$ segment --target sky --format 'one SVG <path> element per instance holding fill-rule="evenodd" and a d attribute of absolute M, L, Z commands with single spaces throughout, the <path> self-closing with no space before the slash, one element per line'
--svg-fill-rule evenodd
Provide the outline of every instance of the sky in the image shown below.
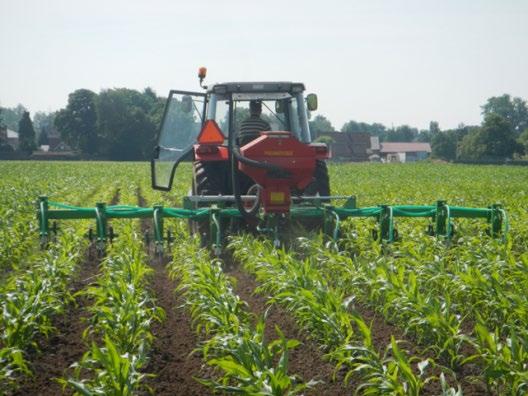
<path fill-rule="evenodd" d="M 469 125 L 481 123 L 481 108 L 488 98 L 506 93 L 528 99 L 528 0 L 363 0 L 290 1 L 194 0 L 181 1 L 135 0 L 0 0 L 0 106 L 11 107 L 21 103 L 31 111 L 53 111 L 66 106 L 68 94 L 81 87 L 98 92 L 102 89 L 124 87 L 142 90 L 149 85 L 160 95 L 166 95 L 171 88 L 198 91 L 197 68 L 203 65 L 208 68 L 207 83 L 230 81 L 268 81 L 275 80 L 304 82 L 308 92 L 318 93 L 320 114 L 327 116 L 338 130 L 348 120 L 382 123 L 390 127 L 406 124 L 425 129 L 431 120 L 439 121 L 441 129 L 453 128 L 462 123 Z"/>

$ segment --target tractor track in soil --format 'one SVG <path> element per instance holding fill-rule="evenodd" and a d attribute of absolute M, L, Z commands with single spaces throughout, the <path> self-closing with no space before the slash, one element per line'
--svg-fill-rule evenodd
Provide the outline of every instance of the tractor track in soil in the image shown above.
<path fill-rule="evenodd" d="M 19 383 L 17 389 L 11 394 L 15 396 L 39 395 L 43 396 L 73 394 L 69 389 L 63 390 L 57 379 L 67 377 L 71 365 L 80 360 L 87 349 L 87 343 L 83 337 L 83 333 L 87 327 L 87 322 L 90 317 L 88 309 L 92 302 L 87 296 L 80 295 L 75 298 L 75 302 L 68 305 L 63 314 L 59 315 L 53 319 L 53 325 L 56 329 L 48 338 L 42 337 L 39 341 L 40 351 L 33 351 L 29 359 L 33 373 L 33 377 L 24 377 Z M 97 255 L 94 246 L 89 246 L 85 253 L 85 259 L 80 262 L 78 272 L 74 278 L 70 290 L 72 295 L 84 289 L 92 283 L 98 273 L 101 260 Z M 118 204 L 120 197 L 120 192 L 117 188 L 111 201 L 112 205 Z"/>
<path fill-rule="evenodd" d="M 161 322 L 152 323 L 153 342 L 151 347 L 149 363 L 143 368 L 145 373 L 154 374 L 154 377 L 147 377 L 144 382 L 146 386 L 150 387 L 155 395 L 203 396 L 212 393 L 208 388 L 196 381 L 193 377 L 206 378 L 210 376 L 200 356 L 192 352 L 200 342 L 199 338 L 192 330 L 191 318 L 182 306 L 184 302 L 183 297 L 175 292 L 178 283 L 169 278 L 166 266 L 171 258 L 167 257 L 160 261 L 149 252 L 150 264 L 153 271 L 149 285 L 158 306 L 165 310 L 165 319 Z M 151 219 L 140 219 L 142 234 L 153 229 Z M 138 202 L 139 206 L 145 206 L 146 202 L 138 189 Z"/>

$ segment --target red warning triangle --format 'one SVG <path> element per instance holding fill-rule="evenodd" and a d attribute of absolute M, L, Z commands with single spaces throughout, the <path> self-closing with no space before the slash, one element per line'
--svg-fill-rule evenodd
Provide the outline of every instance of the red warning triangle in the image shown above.
<path fill-rule="evenodd" d="M 198 137 L 198 143 L 203 144 L 224 144 L 225 137 L 217 124 L 215 120 L 207 120 L 204 125 Z"/>

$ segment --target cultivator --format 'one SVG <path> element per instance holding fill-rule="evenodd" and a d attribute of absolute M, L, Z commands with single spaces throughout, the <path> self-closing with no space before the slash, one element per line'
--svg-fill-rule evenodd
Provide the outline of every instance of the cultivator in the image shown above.
<path fill-rule="evenodd" d="M 321 230 L 330 240 L 337 241 L 341 236 L 341 221 L 350 218 L 374 218 L 378 225 L 373 231 L 373 238 L 389 243 L 399 239 L 394 219 L 398 217 L 420 217 L 430 219 L 428 234 L 449 240 L 454 234 L 453 218 L 479 218 L 488 221 L 490 236 L 505 236 L 509 228 L 506 213 L 500 205 L 474 209 L 448 205 L 444 200 L 429 206 L 381 206 L 358 208 L 354 196 L 331 196 L 326 160 L 331 156 L 326 144 L 312 142 L 308 121 L 308 111 L 316 111 L 318 98 L 313 94 L 303 97 L 304 85 L 300 83 L 283 82 L 215 84 L 204 93 L 171 90 L 165 109 L 154 159 L 151 163 L 153 189 L 165 191 L 171 190 L 176 169 L 181 160 L 193 158 L 192 192 L 185 198 L 181 208 L 162 207 L 142 208 L 121 205 L 109 206 L 99 202 L 95 208 L 83 208 L 54 203 L 41 196 L 38 212 L 42 245 L 46 245 L 51 234 L 57 230 L 55 220 L 78 219 L 96 219 L 96 228 L 87 234 L 102 252 L 106 243 L 116 237 L 108 220 L 123 218 L 153 218 L 153 234 L 146 239 L 153 240 L 157 253 L 162 253 L 164 244 L 173 242 L 173 234 L 164 230 L 164 220 L 172 218 L 189 220 L 192 232 L 199 234 L 204 244 L 210 246 L 218 255 L 222 250 L 226 235 L 243 230 L 268 234 L 278 247 L 285 238 L 289 225 L 296 222 L 312 229 Z M 205 68 L 200 68 L 200 86 L 205 76 Z M 331 204 L 338 200 L 344 200 L 342 207 Z M 263 107 L 270 111 L 262 115 Z"/>
<path fill-rule="evenodd" d="M 284 225 L 299 220 L 315 220 L 321 224 L 323 233 L 327 239 L 336 242 L 341 238 L 341 221 L 350 218 L 374 218 L 378 226 L 373 231 L 373 237 L 383 243 L 390 243 L 400 239 L 394 219 L 398 217 L 427 218 L 431 221 L 426 234 L 448 241 L 454 236 L 454 219 L 461 218 L 483 219 L 487 222 L 489 233 L 492 237 L 504 237 L 508 231 L 508 220 L 505 210 L 499 205 L 493 205 L 488 208 L 467 208 L 449 205 L 444 201 L 438 201 L 435 205 L 425 206 L 415 206 L 407 205 L 389 206 L 385 205 L 361 208 L 356 207 L 355 196 L 346 197 L 338 196 L 332 199 L 346 199 L 345 205 L 339 207 L 319 202 L 331 197 L 320 197 L 318 202 L 312 201 L 311 205 L 294 205 L 287 216 L 272 214 L 262 218 L 257 230 L 272 237 L 275 245 L 279 246 L 283 238 Z M 100 251 L 104 251 L 105 245 L 117 237 L 108 221 L 112 219 L 152 219 L 153 231 L 145 235 L 145 241 L 154 243 L 156 254 L 163 254 L 165 246 L 174 242 L 174 235 L 170 228 L 165 227 L 165 219 L 177 219 L 204 223 L 209 226 L 208 243 L 216 255 L 221 254 L 226 234 L 230 230 L 229 220 L 241 220 L 244 216 L 235 208 L 225 208 L 226 197 L 218 201 L 219 197 L 209 196 L 194 197 L 216 203 L 206 208 L 190 209 L 193 197 L 184 198 L 186 208 L 172 208 L 159 205 L 149 208 L 121 205 L 108 206 L 100 202 L 93 208 L 84 208 L 48 201 L 47 197 L 41 196 L 39 200 L 38 219 L 42 246 L 46 246 L 50 238 L 58 229 L 56 221 L 74 219 L 95 219 L 95 229 L 90 229 L 87 235 Z M 242 198 L 249 200 L 256 198 L 246 196 Z"/>

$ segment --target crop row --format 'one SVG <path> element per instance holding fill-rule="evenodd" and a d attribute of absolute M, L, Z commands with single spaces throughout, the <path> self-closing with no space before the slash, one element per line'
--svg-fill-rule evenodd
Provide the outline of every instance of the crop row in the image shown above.
<path fill-rule="evenodd" d="M 153 321 L 162 320 L 164 316 L 163 310 L 157 306 L 148 289 L 149 274 L 153 271 L 148 264 L 148 260 L 139 231 L 138 221 L 127 221 L 114 224 L 118 237 L 108 248 L 107 257 L 100 263 L 100 273 L 93 285 L 80 292 L 92 303 L 88 309 L 91 315 L 84 337 L 91 345 L 80 361 L 74 365 L 75 369 L 72 377 L 62 380 L 63 384 L 70 387 L 78 394 L 111 394 L 128 395 L 137 393 L 142 387 L 142 382 L 147 374 L 142 371 L 148 360 L 148 354 L 153 338 L 151 327 Z M 131 182 L 121 186 L 121 198 L 126 202 L 132 202 L 137 199 L 133 193 L 135 189 Z"/>
<path fill-rule="evenodd" d="M 511 260 L 501 260 L 494 254 L 493 258 L 488 256 L 494 247 L 493 243 L 479 249 L 472 249 L 470 256 L 462 244 L 450 250 L 436 242 L 429 251 L 426 242 L 420 250 L 409 244 L 394 246 L 392 251 L 381 251 L 379 246 L 372 244 L 368 250 L 363 247 L 363 253 L 351 257 L 345 252 L 340 254 L 330 251 L 311 241 L 304 241 L 306 250 L 303 255 L 310 257 L 314 266 L 334 287 L 354 291 L 357 300 L 374 308 L 390 322 L 396 324 L 445 364 L 460 372 L 464 365 L 473 364 L 481 368 L 481 374 L 476 376 L 475 380 L 483 380 L 489 391 L 516 394 L 524 392 L 527 386 L 528 340 L 526 329 L 527 308 L 526 299 L 514 284 L 523 285 L 526 281 L 524 270 Z M 483 259 L 477 259 L 483 253 Z"/>
<path fill-rule="evenodd" d="M 173 261 L 170 267 L 171 273 L 179 281 L 179 290 L 184 295 L 195 329 L 205 340 L 198 348 L 207 364 L 215 369 L 214 374 L 215 379 L 204 379 L 200 381 L 218 391 L 246 394 L 270 395 L 297 394 L 308 386 L 295 376 L 288 373 L 288 351 L 299 344 L 297 340 L 286 340 L 280 329 L 276 328 L 279 338 L 270 342 L 264 338 L 264 323 L 261 319 L 254 327 L 245 303 L 234 293 L 230 278 L 223 273 L 221 260 L 211 260 L 207 251 L 199 248 L 197 239 L 193 239 L 178 244 L 173 251 Z"/>
<path fill-rule="evenodd" d="M 427 367 L 435 365 L 431 359 L 422 360 L 416 357 L 408 357 L 393 337 L 381 354 L 373 343 L 371 331 L 359 313 L 351 307 L 355 294 L 346 294 L 341 290 L 331 286 L 310 259 L 300 260 L 282 250 L 275 250 L 270 243 L 246 236 L 235 238 L 231 244 L 235 258 L 242 263 L 247 270 L 254 275 L 260 284 L 258 291 L 270 295 L 270 303 L 277 303 L 289 311 L 296 319 L 300 327 L 321 345 L 338 368 L 344 366 L 349 370 L 345 380 L 353 378 L 358 391 L 368 394 L 387 392 L 400 395 L 420 395 L 427 383 L 437 379 L 431 374 L 427 375 Z M 455 390 L 448 387 L 442 374 L 440 378 L 445 394 L 457 394 Z M 411 368 L 416 362 L 416 369 Z"/>
<path fill-rule="evenodd" d="M 57 315 L 64 314 L 68 305 L 74 301 L 70 288 L 72 279 L 76 276 L 84 253 L 87 247 L 87 241 L 83 238 L 88 224 L 84 221 L 67 226 L 60 234 L 55 241 L 51 243 L 48 250 L 38 250 L 26 257 L 23 268 L 14 270 L 3 285 L 0 294 L 0 337 L 2 349 L 0 351 L 0 382 L 10 387 L 15 386 L 15 380 L 22 375 L 30 375 L 32 370 L 29 360 L 33 351 L 38 351 L 40 340 L 47 337 L 55 332 L 53 320 Z M 113 190 L 108 190 L 100 195 L 108 199 L 113 195 Z M 32 235 L 32 239 L 38 239 L 37 235 Z M 27 195 L 24 200 L 31 201 Z"/>

